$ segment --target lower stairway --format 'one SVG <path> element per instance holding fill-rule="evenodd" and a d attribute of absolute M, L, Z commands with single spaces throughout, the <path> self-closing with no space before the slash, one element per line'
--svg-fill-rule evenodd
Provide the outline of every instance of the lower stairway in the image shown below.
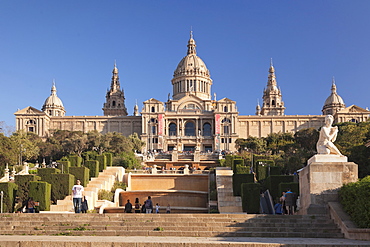
<path fill-rule="evenodd" d="M 88 184 L 84 189 L 84 193 L 86 197 L 88 204 L 89 210 L 93 209 L 98 206 L 100 206 L 98 200 L 98 194 L 99 190 L 111 190 L 112 186 L 114 185 L 115 181 L 123 181 L 124 167 L 107 167 L 105 170 L 99 173 L 98 177 L 91 178 L 91 180 Z M 41 213 L 65 212 L 74 212 L 73 207 L 73 203 L 71 194 L 62 200 L 58 200 L 56 205 L 50 205 L 50 211 L 44 211 Z M 113 206 L 118 206 L 117 204 Z"/>
<path fill-rule="evenodd" d="M 0 224 L 0 235 L 45 235 L 68 236 L 135 236 L 202 237 L 251 237 L 274 238 L 343 238 L 343 235 L 331 219 L 326 216 L 320 215 L 287 215 L 283 216 L 279 215 L 233 214 L 125 214 L 91 214 L 23 214 L 2 214 Z"/>

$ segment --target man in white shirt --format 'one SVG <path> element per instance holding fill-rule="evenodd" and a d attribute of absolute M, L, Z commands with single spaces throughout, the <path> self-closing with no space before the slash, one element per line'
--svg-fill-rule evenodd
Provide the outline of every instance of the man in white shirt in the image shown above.
<path fill-rule="evenodd" d="M 84 189 L 85 188 L 81 185 L 81 181 L 79 180 L 77 180 L 75 185 L 72 188 L 72 192 L 73 202 L 75 213 L 80 213 L 81 211 L 81 207 Z"/>

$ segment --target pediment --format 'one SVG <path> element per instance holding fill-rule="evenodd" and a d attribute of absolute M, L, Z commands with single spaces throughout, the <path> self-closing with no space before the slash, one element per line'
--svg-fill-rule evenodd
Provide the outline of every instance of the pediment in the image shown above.
<path fill-rule="evenodd" d="M 347 107 L 344 109 L 337 112 L 338 113 L 369 113 L 369 111 L 365 109 L 355 105 L 350 105 L 352 106 Z"/>
<path fill-rule="evenodd" d="M 217 101 L 217 102 L 221 102 L 219 103 L 224 102 L 237 104 L 235 103 L 237 102 L 230 99 L 225 97 L 226 98 L 223 98 Z"/>
<path fill-rule="evenodd" d="M 14 113 L 14 115 L 46 115 L 46 113 L 33 107 L 29 106 L 25 108 L 17 111 L 17 112 Z"/>
<path fill-rule="evenodd" d="M 147 103 L 150 104 L 148 103 L 158 104 L 162 104 L 164 103 L 156 99 L 152 98 L 143 102 L 143 103 Z"/>

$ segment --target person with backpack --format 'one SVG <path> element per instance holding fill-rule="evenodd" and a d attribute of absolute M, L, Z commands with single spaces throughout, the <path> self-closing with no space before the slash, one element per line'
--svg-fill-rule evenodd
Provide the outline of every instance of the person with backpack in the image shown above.
<path fill-rule="evenodd" d="M 152 213 L 153 206 L 151 198 L 151 196 L 148 196 L 148 200 L 147 198 L 145 205 L 145 209 L 147 214 Z"/>
<path fill-rule="evenodd" d="M 141 206 L 139 202 L 139 198 L 136 198 L 135 201 L 135 205 L 134 206 L 135 210 L 133 211 L 136 213 L 140 213 L 141 212 L 140 207 Z"/>

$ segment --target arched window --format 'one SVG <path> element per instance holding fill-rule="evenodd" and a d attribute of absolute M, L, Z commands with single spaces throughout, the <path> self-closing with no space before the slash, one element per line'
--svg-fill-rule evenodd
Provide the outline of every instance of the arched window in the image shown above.
<path fill-rule="evenodd" d="M 112 106 L 115 107 L 116 106 L 116 102 L 114 101 L 112 101 Z"/>
<path fill-rule="evenodd" d="M 155 112 L 155 107 L 153 105 L 151 108 L 151 112 Z"/>
<path fill-rule="evenodd" d="M 185 136 L 195 136 L 195 127 L 194 122 L 189 121 L 189 123 L 188 121 L 185 125 Z"/>
<path fill-rule="evenodd" d="M 228 107 L 226 106 L 224 106 L 224 112 L 228 112 Z"/>
<path fill-rule="evenodd" d="M 275 106 L 275 100 L 272 100 L 272 106 Z"/>
<path fill-rule="evenodd" d="M 177 125 L 174 123 L 170 123 L 169 126 L 169 136 L 176 136 L 177 134 Z"/>
<path fill-rule="evenodd" d="M 223 127 L 223 133 L 226 134 L 230 134 L 230 129 L 231 123 L 230 119 L 226 118 L 225 117 L 222 121 Z"/>
<path fill-rule="evenodd" d="M 211 124 L 207 123 L 206 122 L 203 126 L 203 136 L 211 136 L 212 134 L 211 128 Z"/>

